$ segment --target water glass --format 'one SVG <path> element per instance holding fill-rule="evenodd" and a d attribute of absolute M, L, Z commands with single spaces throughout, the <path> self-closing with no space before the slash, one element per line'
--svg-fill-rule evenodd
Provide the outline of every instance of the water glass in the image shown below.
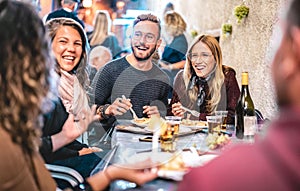
<path fill-rule="evenodd" d="M 216 115 L 212 116 L 206 116 L 207 121 L 208 125 L 208 133 L 213 133 L 215 131 L 220 131 L 221 129 L 222 120 L 222 116 Z"/>
<path fill-rule="evenodd" d="M 215 115 L 220 116 L 222 117 L 221 128 L 222 130 L 226 130 L 227 122 L 227 117 L 228 111 L 215 111 Z"/>

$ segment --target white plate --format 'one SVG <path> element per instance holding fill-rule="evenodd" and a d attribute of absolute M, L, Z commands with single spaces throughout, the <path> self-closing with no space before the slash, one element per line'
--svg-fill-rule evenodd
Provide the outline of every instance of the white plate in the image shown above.
<path fill-rule="evenodd" d="M 130 165 L 128 166 L 137 167 L 135 168 L 141 167 L 140 163 L 139 166 L 135 166 L 135 164 L 143 162 L 147 160 L 148 159 L 150 159 L 152 163 L 156 164 L 162 164 L 167 162 L 175 156 L 171 153 L 165 152 L 145 152 L 141 153 L 138 153 L 124 159 L 124 163 Z M 142 168 L 149 167 L 155 167 L 150 165 L 152 164 L 144 164 L 147 166 L 141 165 L 144 167 Z"/>
<path fill-rule="evenodd" d="M 186 127 L 181 127 L 180 125 L 179 130 L 179 134 L 184 133 L 190 132 L 192 130 L 190 128 Z M 148 128 L 150 127 L 145 127 L 144 130 L 151 132 L 153 132 L 153 130 L 151 129 Z"/>
<path fill-rule="evenodd" d="M 163 164 L 167 162 L 174 157 L 175 157 L 174 154 L 166 152 L 146 152 L 142 153 L 138 153 L 133 155 L 129 157 L 123 158 L 124 160 L 122 165 L 125 165 L 125 167 L 134 168 L 150 168 L 154 167 L 154 168 L 159 164 Z M 204 165 L 218 156 L 218 155 L 213 154 L 209 154 L 200 156 L 194 154 L 190 152 L 183 152 L 179 155 L 181 155 L 186 167 L 188 168 L 191 167 L 195 167 L 202 166 Z M 183 177 L 189 170 L 171 170 L 159 169 L 157 173 L 159 177 L 164 178 L 171 179 L 177 181 L 181 181 Z M 148 159 L 151 159 L 151 162 L 146 164 L 144 161 Z"/>
<path fill-rule="evenodd" d="M 128 126 L 124 126 L 119 125 L 115 127 L 118 129 L 116 130 L 124 130 L 134 132 L 138 132 L 145 133 L 145 130 L 144 129 L 140 127 Z"/>
<path fill-rule="evenodd" d="M 183 127 L 188 128 L 192 130 L 206 129 L 209 127 L 205 126 L 190 126 L 182 125 L 179 127 Z"/>
<path fill-rule="evenodd" d="M 143 127 L 147 127 L 149 123 L 150 122 L 144 123 L 137 123 L 134 119 L 130 121 L 132 123 L 138 126 Z"/>
<path fill-rule="evenodd" d="M 180 127 L 186 127 L 191 129 L 194 130 L 202 128 L 206 128 L 208 127 L 206 122 L 204 121 L 191 120 L 191 123 L 195 123 L 193 124 L 186 124 L 182 122 L 180 125 Z M 207 125 L 199 125 L 197 124 L 201 124 L 204 123 Z"/>
<path fill-rule="evenodd" d="M 219 156 L 215 154 L 207 154 L 205 155 L 199 156 L 199 166 L 202 166 L 209 162 Z"/>
<path fill-rule="evenodd" d="M 171 179 L 176 181 L 180 181 L 184 178 L 182 177 L 189 171 L 178 171 L 172 170 L 174 171 L 170 170 L 158 170 L 157 174 L 158 174 L 159 177 L 164 178 Z"/>
<path fill-rule="evenodd" d="M 218 156 L 218 155 L 213 154 L 209 154 L 200 156 L 193 154 L 190 152 L 182 152 L 181 155 L 186 167 L 195 167 L 202 166 L 204 165 Z M 182 177 L 190 170 L 158 170 L 158 176 L 164 178 L 171 179 L 176 181 L 180 181 L 184 178 Z"/>
<path fill-rule="evenodd" d="M 186 125 L 180 124 L 180 128 L 181 127 L 189 128 L 193 130 L 202 129 L 207 129 L 208 127 L 209 126 L 204 126 L 190 125 Z"/>

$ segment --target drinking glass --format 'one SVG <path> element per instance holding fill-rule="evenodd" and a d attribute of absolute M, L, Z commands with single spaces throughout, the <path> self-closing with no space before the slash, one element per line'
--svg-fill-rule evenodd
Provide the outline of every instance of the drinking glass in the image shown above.
<path fill-rule="evenodd" d="M 221 129 L 222 120 L 222 116 L 216 115 L 212 115 L 214 116 L 206 116 L 207 121 L 208 125 L 208 133 L 213 133 L 215 131 L 220 131 Z"/>
<path fill-rule="evenodd" d="M 160 139 L 161 151 L 168 152 L 174 152 L 176 149 L 176 145 L 177 139 L 179 132 L 179 127 L 181 120 L 181 118 L 180 117 L 172 116 L 166 116 L 166 126 L 164 127 L 163 128 L 161 132 Z"/>
<path fill-rule="evenodd" d="M 215 111 L 215 115 L 217 116 L 221 116 L 222 118 L 221 124 L 221 128 L 222 130 L 226 130 L 227 122 L 227 117 L 228 111 Z"/>
<path fill-rule="evenodd" d="M 165 119 L 166 119 L 166 123 L 170 126 L 171 126 L 174 128 L 174 132 L 177 136 L 179 132 L 179 128 L 181 121 L 181 117 L 173 116 L 166 116 Z"/>

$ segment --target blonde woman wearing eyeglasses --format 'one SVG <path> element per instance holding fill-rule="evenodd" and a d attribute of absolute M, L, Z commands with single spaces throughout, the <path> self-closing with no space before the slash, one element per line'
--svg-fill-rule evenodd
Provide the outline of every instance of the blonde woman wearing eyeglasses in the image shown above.
<path fill-rule="evenodd" d="M 196 110 L 201 113 L 198 119 L 202 120 L 206 120 L 206 115 L 212 114 L 215 110 L 227 110 L 228 114 L 227 123 L 232 124 L 234 123 L 234 117 L 236 104 L 240 94 L 239 87 L 235 76 L 236 74 L 234 70 L 227 66 L 223 65 L 222 60 L 222 53 L 218 42 L 214 37 L 207 35 L 201 35 L 196 37 L 189 49 L 187 54 L 187 58 L 184 69 L 177 73 L 174 83 L 173 95 L 170 104 L 172 105 L 169 109 L 169 115 L 172 115 L 184 117 L 186 115 L 186 111 L 180 106 L 184 106 L 190 109 Z"/>

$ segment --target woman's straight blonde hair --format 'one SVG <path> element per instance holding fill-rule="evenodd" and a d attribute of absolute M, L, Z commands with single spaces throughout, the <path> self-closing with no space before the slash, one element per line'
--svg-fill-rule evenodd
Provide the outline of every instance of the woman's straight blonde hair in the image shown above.
<path fill-rule="evenodd" d="M 193 47 L 198 43 L 201 42 L 207 45 L 211 51 L 213 56 L 216 63 L 216 68 L 215 70 L 208 81 L 209 89 L 209 94 L 211 98 L 210 100 L 206 100 L 208 101 L 207 110 L 211 113 L 215 111 L 219 102 L 221 98 L 221 89 L 224 82 L 224 76 L 222 68 L 223 63 L 222 62 L 222 54 L 221 49 L 218 42 L 215 37 L 208 35 L 198 35 L 192 43 L 188 50 L 187 55 L 192 52 Z M 197 85 L 196 85 L 190 90 L 188 90 L 188 86 L 193 74 L 195 73 L 193 67 L 192 68 L 192 63 L 188 56 L 185 64 L 183 76 L 185 85 L 187 87 L 188 95 L 193 103 L 195 103 L 197 99 L 199 89 Z"/>
<path fill-rule="evenodd" d="M 100 10 L 102 11 L 97 11 L 95 16 L 94 23 L 94 30 L 91 35 L 90 44 L 92 46 L 99 45 L 97 44 L 102 44 L 106 38 L 109 34 L 110 28 L 109 30 L 110 22 L 109 24 L 110 18 L 110 17 L 107 11 L 104 11 Z"/>

